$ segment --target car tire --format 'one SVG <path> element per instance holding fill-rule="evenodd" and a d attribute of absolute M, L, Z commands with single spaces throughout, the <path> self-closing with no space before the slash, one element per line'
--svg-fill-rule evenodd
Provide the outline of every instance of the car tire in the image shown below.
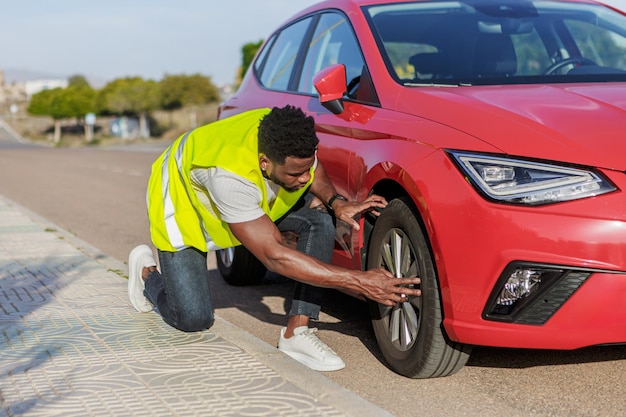
<path fill-rule="evenodd" d="M 255 285 L 261 283 L 267 271 L 264 265 L 251 253 L 243 246 L 239 246 L 231 248 L 216 251 L 216 261 L 218 269 L 223 278 L 229 285 L 238 286 Z"/>
<path fill-rule="evenodd" d="M 368 245 L 367 268 L 371 269 L 383 267 L 398 277 L 420 276 L 421 280 L 420 287 L 422 291 L 422 297 L 409 297 L 408 301 L 388 307 L 369 300 L 372 323 L 378 344 L 389 367 L 399 374 L 413 378 L 428 378 L 449 376 L 460 370 L 467 362 L 471 350 L 469 346 L 449 341 L 443 329 L 441 299 L 434 261 L 428 242 L 408 199 L 393 199 L 385 208 L 376 222 Z"/>

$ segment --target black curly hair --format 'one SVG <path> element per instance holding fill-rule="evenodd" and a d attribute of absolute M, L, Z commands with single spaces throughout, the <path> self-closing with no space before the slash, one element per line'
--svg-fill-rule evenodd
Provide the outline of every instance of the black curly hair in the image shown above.
<path fill-rule="evenodd" d="M 275 107 L 261 120 L 258 133 L 259 143 L 259 153 L 264 153 L 272 162 L 283 165 L 287 157 L 304 158 L 312 157 L 315 153 L 319 141 L 315 132 L 315 123 L 313 117 L 307 115 L 299 108 L 289 105 L 281 108 Z"/>

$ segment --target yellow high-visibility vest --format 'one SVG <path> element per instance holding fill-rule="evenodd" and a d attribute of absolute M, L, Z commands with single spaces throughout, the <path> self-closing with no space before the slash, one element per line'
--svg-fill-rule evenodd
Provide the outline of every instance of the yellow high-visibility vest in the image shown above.
<path fill-rule="evenodd" d="M 270 208 L 266 187 L 259 163 L 258 140 L 258 127 L 261 120 L 271 109 L 256 109 L 203 126 L 184 134 L 169 146 L 153 164 L 148 186 L 147 199 L 151 238 L 156 248 L 163 251 L 177 251 L 185 247 L 194 247 L 206 253 L 209 237 L 218 248 L 226 248 L 240 245 L 228 226 L 219 216 L 217 209 L 213 206 L 214 215 L 200 202 L 191 184 L 191 170 L 197 168 L 219 167 L 251 181 L 261 190 L 262 198 L 260 206 L 272 221 L 276 221 L 295 205 L 311 184 L 314 174 L 312 166 L 309 184 L 298 191 L 290 192 L 280 188 Z"/>

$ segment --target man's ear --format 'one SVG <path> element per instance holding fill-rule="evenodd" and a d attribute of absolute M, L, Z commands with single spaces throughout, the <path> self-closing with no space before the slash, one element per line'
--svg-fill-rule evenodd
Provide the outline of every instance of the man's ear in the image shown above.
<path fill-rule="evenodd" d="M 268 165 L 270 162 L 269 158 L 264 154 L 260 154 L 259 159 L 259 165 L 261 170 L 264 171 L 266 170 Z"/>

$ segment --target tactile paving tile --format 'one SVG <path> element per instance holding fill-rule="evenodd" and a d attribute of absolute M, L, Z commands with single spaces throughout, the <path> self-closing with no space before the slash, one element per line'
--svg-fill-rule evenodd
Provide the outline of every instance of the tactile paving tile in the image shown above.
<path fill-rule="evenodd" d="M 135 312 L 126 298 L 126 280 L 105 268 L 52 233 L 36 227 L 4 207 L 0 199 L 0 416 L 157 416 L 340 416 L 344 414 L 291 383 L 244 351 L 209 331 L 184 333 L 167 326 L 156 313 L 139 314 Z"/>

